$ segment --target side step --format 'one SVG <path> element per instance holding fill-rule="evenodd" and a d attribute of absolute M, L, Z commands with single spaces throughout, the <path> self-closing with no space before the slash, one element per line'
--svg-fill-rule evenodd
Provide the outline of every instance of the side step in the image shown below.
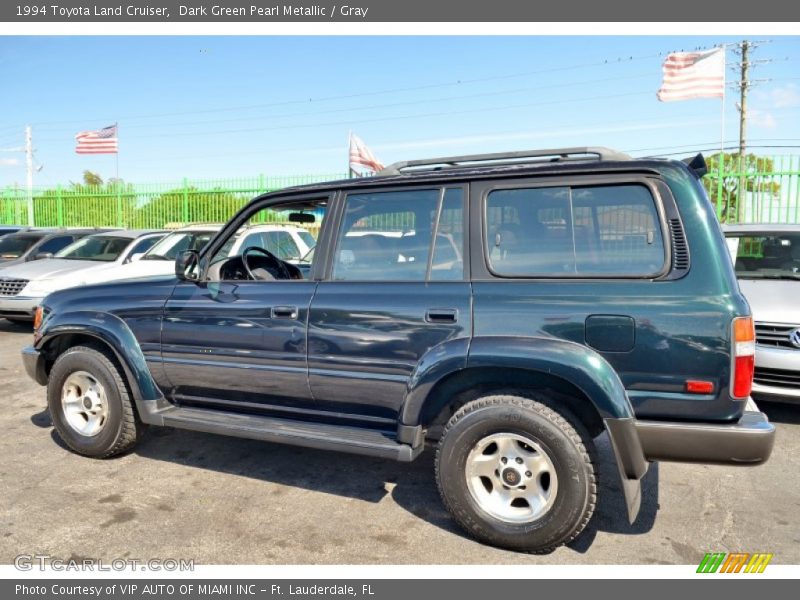
<path fill-rule="evenodd" d="M 399 442 L 392 432 L 367 429 L 352 426 L 317 423 L 270 417 L 240 414 L 198 408 L 174 407 L 161 412 L 163 425 L 177 428 L 314 448 L 380 457 L 405 462 L 413 461 L 423 449 L 423 444 L 415 448 Z"/>

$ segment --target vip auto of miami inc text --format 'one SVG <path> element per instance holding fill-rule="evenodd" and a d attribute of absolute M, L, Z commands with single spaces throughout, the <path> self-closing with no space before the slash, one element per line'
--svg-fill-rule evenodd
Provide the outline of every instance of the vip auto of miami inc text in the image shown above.
<path fill-rule="evenodd" d="M 132 583 L 124 584 L 92 585 L 58 583 L 54 584 L 16 584 L 15 589 L 16 596 L 45 596 L 49 594 L 54 596 L 91 597 L 111 596 L 117 594 L 139 598 L 155 596 L 178 596 L 195 595 L 216 597 L 249 595 L 290 596 L 339 596 L 368 597 L 376 595 L 371 584 L 354 585 L 347 583 L 338 583 L 325 585 L 315 584 L 264 585 L 244 584 L 210 584 L 198 583 L 168 584 L 158 583 L 138 584 Z"/>
<path fill-rule="evenodd" d="M 96 17 L 158 17 L 168 19 L 174 17 L 187 17 L 252 18 L 305 17 L 328 18 L 366 18 L 369 8 L 344 4 L 316 5 L 278 4 L 269 6 L 255 5 L 243 5 L 237 6 L 214 4 L 209 6 L 204 4 L 178 6 L 178 14 L 170 13 L 169 7 L 153 5 L 129 5 L 107 6 L 88 5 L 80 6 L 64 6 L 56 4 L 22 4 L 16 6 L 17 16 L 34 18 L 43 17 L 75 18 Z"/>

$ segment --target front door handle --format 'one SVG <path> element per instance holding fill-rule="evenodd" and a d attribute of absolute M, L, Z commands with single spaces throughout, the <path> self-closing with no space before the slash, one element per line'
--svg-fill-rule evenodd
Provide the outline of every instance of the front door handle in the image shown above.
<path fill-rule="evenodd" d="M 276 318 L 296 320 L 298 317 L 298 308 L 293 306 L 276 306 L 271 308 L 271 318 Z"/>
<path fill-rule="evenodd" d="M 425 320 L 430 323 L 453 323 L 457 322 L 458 312 L 456 309 L 430 309 L 426 311 Z"/>

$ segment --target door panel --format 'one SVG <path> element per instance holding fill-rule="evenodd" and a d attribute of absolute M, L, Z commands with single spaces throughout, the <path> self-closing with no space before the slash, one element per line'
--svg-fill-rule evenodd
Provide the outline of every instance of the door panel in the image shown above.
<path fill-rule="evenodd" d="M 312 403 L 307 378 L 305 331 L 309 305 L 317 284 L 307 281 L 277 281 L 245 281 L 198 284 L 190 282 L 179 282 L 166 306 L 162 336 L 162 353 L 167 376 L 171 384 L 174 397 L 202 397 L 207 399 L 262 404 L 290 404 L 299 406 Z"/>
<path fill-rule="evenodd" d="M 325 409 L 395 418 L 405 396 L 408 381 L 422 356 L 447 340 L 469 336 L 471 329 L 470 284 L 463 282 L 321 282 L 312 304 L 309 320 L 309 380 L 314 399 Z"/>

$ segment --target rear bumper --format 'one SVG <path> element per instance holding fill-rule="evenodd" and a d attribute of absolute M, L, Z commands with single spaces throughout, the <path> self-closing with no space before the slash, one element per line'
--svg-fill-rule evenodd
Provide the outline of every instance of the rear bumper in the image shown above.
<path fill-rule="evenodd" d="M 758 411 L 753 400 L 748 400 L 746 410 L 738 421 L 733 423 L 699 423 L 638 420 L 632 418 L 606 419 L 605 423 L 614 453 L 628 510 L 629 521 L 633 522 L 639 511 L 641 499 L 641 480 L 647 471 L 649 462 L 666 461 L 746 466 L 761 464 L 769 458 L 774 444 L 775 428 L 768 420 L 765 414 Z"/>
<path fill-rule="evenodd" d="M 645 459 L 649 461 L 669 461 L 736 465 L 755 465 L 763 463 L 769 458 L 774 444 L 775 428 L 768 420 L 764 413 L 755 411 L 746 411 L 738 422 L 725 424 L 688 423 L 649 421 L 636 420 L 636 429 Z"/>

